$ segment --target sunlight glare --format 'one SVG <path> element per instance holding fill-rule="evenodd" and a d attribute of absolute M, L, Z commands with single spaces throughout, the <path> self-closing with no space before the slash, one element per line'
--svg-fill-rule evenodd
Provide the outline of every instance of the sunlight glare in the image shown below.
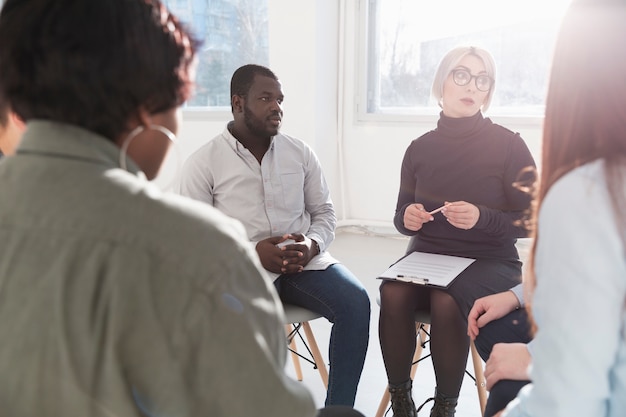
<path fill-rule="evenodd" d="M 496 27 L 526 22 L 530 25 L 548 21 L 553 24 L 561 19 L 571 0 L 529 0 L 521 1 L 481 0 L 470 2 L 459 0 L 440 0 L 426 3 L 422 1 L 408 0 L 386 0 L 381 3 L 380 17 L 384 27 L 394 27 L 387 25 L 393 22 L 402 27 L 406 34 L 417 41 L 424 41 L 429 39 L 446 37 L 464 33 L 470 33 Z"/>

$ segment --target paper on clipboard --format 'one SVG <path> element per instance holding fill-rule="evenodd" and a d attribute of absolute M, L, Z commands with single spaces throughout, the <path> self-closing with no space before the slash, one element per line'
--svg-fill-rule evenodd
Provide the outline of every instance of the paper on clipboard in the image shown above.
<path fill-rule="evenodd" d="M 413 252 L 399 260 L 377 278 L 382 279 L 395 280 L 439 287 L 448 287 L 453 280 L 476 259 L 453 256 L 418 252 Z"/>

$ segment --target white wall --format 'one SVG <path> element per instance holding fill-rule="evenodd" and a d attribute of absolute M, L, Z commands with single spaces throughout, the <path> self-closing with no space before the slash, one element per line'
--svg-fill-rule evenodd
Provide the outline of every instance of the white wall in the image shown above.
<path fill-rule="evenodd" d="M 351 224 L 386 228 L 391 227 L 399 183 L 400 164 L 405 150 L 411 140 L 434 127 L 437 119 L 436 114 L 413 121 L 406 120 L 395 122 L 359 119 L 356 109 L 360 71 L 364 67 L 359 50 L 361 29 L 357 11 L 359 0 L 269 0 L 270 68 L 280 77 L 285 95 L 283 132 L 299 138 L 313 146 L 324 168 L 331 190 L 340 224 Z M 210 114 L 185 111 L 178 152 L 183 159 L 204 143 L 220 133 L 231 118 L 230 113 Z M 541 119 L 500 118 L 492 117 L 494 121 L 522 134 L 537 159 L 541 132 Z M 174 175 L 178 164 L 173 157 L 168 163 L 157 181 L 165 185 Z"/>

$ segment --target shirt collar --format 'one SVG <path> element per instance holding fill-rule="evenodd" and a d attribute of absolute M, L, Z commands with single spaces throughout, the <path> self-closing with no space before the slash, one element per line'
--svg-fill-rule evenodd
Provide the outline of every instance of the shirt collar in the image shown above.
<path fill-rule="evenodd" d="M 229 144 L 235 151 L 240 152 L 246 149 L 231 133 L 230 128 L 235 121 L 230 121 L 226 126 L 224 130 L 223 135 L 226 139 Z M 273 149 L 275 142 L 275 138 L 281 134 L 270 137 L 270 142 L 269 149 Z"/>
<path fill-rule="evenodd" d="M 61 158 L 78 159 L 108 166 L 112 168 L 120 168 L 120 148 L 110 140 L 98 134 L 75 125 L 61 123 L 43 120 L 33 120 L 28 122 L 27 126 L 17 150 L 18 154 L 36 153 Z M 126 161 L 126 170 L 133 174 L 138 174 L 141 170 L 128 155 Z"/>

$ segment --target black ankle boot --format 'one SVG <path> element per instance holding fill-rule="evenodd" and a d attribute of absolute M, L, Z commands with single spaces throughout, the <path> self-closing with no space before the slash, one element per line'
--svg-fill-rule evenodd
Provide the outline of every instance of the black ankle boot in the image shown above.
<path fill-rule="evenodd" d="M 434 400 L 435 404 L 431 410 L 430 417 L 455 417 L 455 411 L 458 401 L 458 397 L 450 397 L 440 392 L 435 389 L 435 395 Z"/>
<path fill-rule="evenodd" d="M 393 411 L 393 417 L 417 417 L 417 414 L 411 391 L 412 389 L 412 382 L 409 378 L 405 383 L 396 385 L 389 384 L 388 388 L 391 396 L 391 407 Z"/>

